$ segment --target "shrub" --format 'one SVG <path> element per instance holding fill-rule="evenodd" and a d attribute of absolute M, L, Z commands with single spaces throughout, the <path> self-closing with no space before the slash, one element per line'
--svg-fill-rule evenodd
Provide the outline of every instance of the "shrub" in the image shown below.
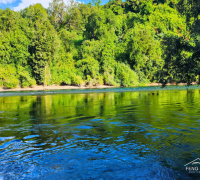
<path fill-rule="evenodd" d="M 3 85 L 3 80 L 0 79 L 0 87 L 4 86 Z"/>
<path fill-rule="evenodd" d="M 18 67 L 18 71 L 19 77 L 21 83 L 21 87 L 24 87 L 22 88 L 27 87 L 31 87 L 35 85 L 36 85 L 36 83 L 35 79 L 31 77 L 30 73 L 24 68 L 22 67 Z"/>
<path fill-rule="evenodd" d="M 125 87 L 130 86 L 137 86 L 139 83 L 137 73 L 132 70 L 131 70 L 129 66 L 123 63 L 118 63 L 117 65 L 115 78 L 118 84 L 119 82 L 120 84 L 120 85 Z"/>
<path fill-rule="evenodd" d="M 8 76 L 10 77 L 5 78 L 4 82 L 4 86 L 9 89 L 16 88 L 19 83 L 19 81 L 16 77 L 12 76 Z"/>
<path fill-rule="evenodd" d="M 99 62 L 93 58 L 92 57 L 88 57 L 85 59 L 77 61 L 76 66 L 79 72 L 80 71 L 82 73 L 82 77 L 83 76 L 86 83 L 86 84 L 93 85 L 99 84 L 103 82 L 102 81 L 100 77 L 99 70 Z"/>
<path fill-rule="evenodd" d="M 55 66 L 51 68 L 51 84 L 62 85 L 60 84 L 73 85 L 79 85 L 83 84 L 82 75 L 82 73 L 79 73 L 77 69 L 74 67 L 72 68 L 67 66 L 67 63 L 63 63 L 63 64 Z"/>
<path fill-rule="evenodd" d="M 19 85 L 18 75 L 17 75 L 15 66 L 11 65 L 0 65 L 0 76 L 1 86 L 3 85 L 7 88 L 13 88 L 17 87 L 18 83 Z"/>
<path fill-rule="evenodd" d="M 120 86 L 120 84 L 116 83 L 115 78 L 115 74 L 117 63 L 115 60 L 108 59 L 110 60 L 105 60 L 104 59 L 102 68 L 103 72 L 103 76 L 104 84 L 114 86 Z"/>

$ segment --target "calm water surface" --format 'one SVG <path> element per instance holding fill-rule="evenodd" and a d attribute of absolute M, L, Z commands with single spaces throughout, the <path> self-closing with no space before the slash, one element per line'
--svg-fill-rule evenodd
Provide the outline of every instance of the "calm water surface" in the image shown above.
<path fill-rule="evenodd" d="M 166 90 L 158 91 L 157 89 L 145 91 L 131 91 L 129 87 L 128 92 L 117 90 L 96 91 L 92 90 L 87 92 L 69 93 L 70 91 L 55 94 L 50 92 L 46 93 L 0 93 L 0 180 L 9 179 L 99 179 L 103 180 L 110 179 L 172 180 L 175 179 L 187 180 L 194 179 L 200 179 L 199 173 L 187 173 L 184 165 L 193 160 L 200 157 L 200 91 L 197 86 L 197 89 L 181 90 Z"/>

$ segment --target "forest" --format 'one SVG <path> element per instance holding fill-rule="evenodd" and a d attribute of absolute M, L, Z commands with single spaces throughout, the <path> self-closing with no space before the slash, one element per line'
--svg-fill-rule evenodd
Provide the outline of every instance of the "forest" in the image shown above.
<path fill-rule="evenodd" d="M 93 86 L 103 84 L 105 85 L 127 87 L 136 86 L 143 86 L 148 83 L 155 82 L 162 83 L 164 87 L 167 83 L 186 83 L 189 85 L 193 82 L 200 83 L 200 17 L 200 1 L 196 0 L 128 0 L 124 1 L 120 0 L 110 0 L 107 4 L 101 5 L 101 0 L 95 0 L 88 4 L 81 3 L 73 0 L 66 4 L 61 0 L 53 0 L 47 9 L 43 8 L 41 4 L 34 4 L 18 12 L 7 8 L 4 10 L 0 8 L 0 87 L 13 88 L 18 86 L 25 87 L 31 87 L 35 85 L 60 85 Z"/>

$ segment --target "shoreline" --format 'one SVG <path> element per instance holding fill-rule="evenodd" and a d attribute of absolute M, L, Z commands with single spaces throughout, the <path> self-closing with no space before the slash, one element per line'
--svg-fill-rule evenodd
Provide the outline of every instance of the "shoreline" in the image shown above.
<path fill-rule="evenodd" d="M 187 83 L 179 83 L 176 85 L 176 83 L 167 83 L 166 86 L 183 86 L 187 86 Z M 162 83 L 150 83 L 145 86 L 162 86 Z M 196 85 L 199 83 L 195 82 L 192 82 L 191 85 Z"/>
<path fill-rule="evenodd" d="M 82 89 L 92 89 L 109 88 L 116 88 L 116 86 L 101 85 L 95 86 L 90 86 L 84 87 L 86 86 L 81 87 L 77 86 L 71 86 L 65 85 L 67 86 L 63 86 L 57 85 L 59 86 L 54 85 L 46 86 L 40 85 L 36 85 L 36 86 L 24 88 L 19 87 L 11 89 L 7 89 L 3 87 L 0 87 L 0 92 L 4 92 L 17 91 L 37 91 L 54 90 L 65 90 Z"/>
<path fill-rule="evenodd" d="M 82 87 L 76 86 L 72 86 L 64 85 L 66 86 L 54 85 L 46 86 L 40 85 L 36 85 L 36 86 L 24 88 L 19 87 L 12 89 L 7 89 L 4 87 L 0 87 L 0 92 L 4 92 L 21 91 L 37 91 L 54 90 L 65 90 L 82 89 L 98 89 L 115 88 L 121 88 L 117 86 L 102 85 L 94 86 L 80 86 Z M 149 83 L 151 84 L 146 84 L 147 87 L 162 86 L 162 84 L 160 83 Z M 176 86 L 180 86 L 187 85 L 187 83 L 180 83 Z M 174 83 L 169 83 L 165 85 L 168 86 L 177 85 Z M 192 85 L 197 85 L 197 83 L 193 82 Z M 137 87 L 139 87 L 138 85 Z"/>

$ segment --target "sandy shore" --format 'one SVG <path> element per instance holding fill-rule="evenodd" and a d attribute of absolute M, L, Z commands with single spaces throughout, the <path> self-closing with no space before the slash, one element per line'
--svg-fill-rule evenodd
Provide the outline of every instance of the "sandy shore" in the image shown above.
<path fill-rule="evenodd" d="M 147 86 L 162 86 L 162 84 L 160 83 L 149 83 L 151 84 L 147 84 Z M 174 85 L 175 87 L 176 83 L 167 83 L 166 86 L 169 86 Z M 179 83 L 178 85 L 180 86 L 187 85 L 187 83 Z M 196 82 L 192 82 L 191 85 L 197 85 L 197 83 Z"/>
<path fill-rule="evenodd" d="M 102 85 L 94 86 L 90 86 L 84 87 L 86 86 L 77 87 L 79 86 L 58 86 L 54 85 L 48 86 L 38 85 L 36 86 L 24 88 L 19 87 L 17 88 L 11 89 L 7 89 L 4 87 L 0 87 L 0 92 L 17 91 L 35 91 L 52 90 L 62 90 L 79 89 L 89 89 L 106 88 L 118 88 L 115 86 Z M 162 84 L 160 83 L 151 83 L 149 84 L 145 85 L 147 86 L 162 86 Z M 168 83 L 167 86 L 172 85 L 177 85 L 174 83 Z M 180 85 L 188 85 L 185 83 L 179 83 L 181 84 L 177 84 Z M 198 83 L 192 83 L 192 85 L 196 85 Z"/>
<path fill-rule="evenodd" d="M 114 88 L 115 86 L 100 85 L 96 86 L 89 86 L 85 87 L 84 85 L 84 87 L 72 86 L 58 86 L 54 85 L 48 86 L 38 85 L 36 86 L 24 88 L 19 87 L 17 88 L 11 89 L 7 89 L 3 87 L 0 87 L 0 92 L 16 91 L 36 91 L 51 90 L 62 90 L 77 89 L 89 89 L 94 88 L 92 89 L 103 88 Z"/>

